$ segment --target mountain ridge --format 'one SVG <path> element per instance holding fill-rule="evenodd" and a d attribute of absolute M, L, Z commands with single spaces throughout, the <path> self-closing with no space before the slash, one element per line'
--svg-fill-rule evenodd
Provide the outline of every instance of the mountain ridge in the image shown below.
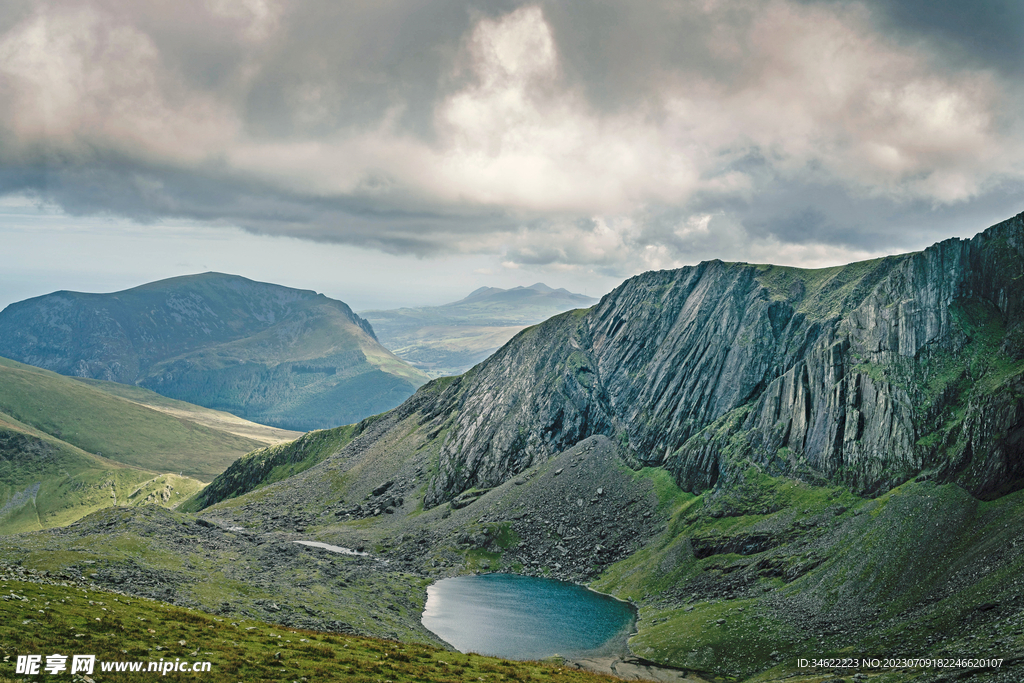
<path fill-rule="evenodd" d="M 0 355 L 64 374 L 140 385 L 169 397 L 233 413 L 258 422 L 300 430 L 349 423 L 397 405 L 427 378 L 379 345 L 370 323 L 353 313 L 347 304 L 314 292 L 254 281 L 243 277 L 212 272 L 166 279 L 110 294 L 60 292 L 15 303 L 0 311 Z"/>
<path fill-rule="evenodd" d="M 1020 486 L 1024 471 L 1016 439 L 1024 411 L 1018 388 L 1021 383 L 1022 268 L 1024 220 L 1018 215 L 968 240 L 950 239 L 915 253 L 813 271 L 712 261 L 674 271 L 657 271 L 633 277 L 588 311 L 570 312 L 520 333 L 475 372 L 459 380 L 459 396 L 437 414 L 451 410 L 438 467 L 425 499 L 428 506 L 446 502 L 468 488 L 493 486 L 593 433 L 624 439 L 636 464 L 667 466 L 683 489 L 698 492 L 737 474 L 748 461 L 777 474 L 808 478 L 836 478 L 862 492 L 881 492 L 914 475 L 933 470 L 938 479 L 959 481 L 975 494 L 986 495 Z M 991 385 L 971 383 L 971 368 Z"/>

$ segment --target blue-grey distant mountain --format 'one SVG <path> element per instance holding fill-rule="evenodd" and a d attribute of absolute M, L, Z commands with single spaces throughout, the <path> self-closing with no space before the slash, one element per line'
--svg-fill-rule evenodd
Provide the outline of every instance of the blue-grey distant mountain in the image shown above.
<path fill-rule="evenodd" d="M 597 299 L 571 292 L 563 288 L 555 289 L 540 282 L 528 287 L 511 288 L 481 287 L 461 300 L 440 306 L 361 312 L 372 324 L 382 344 L 431 377 L 460 374 L 485 359 L 524 328 L 569 310 L 589 307 L 597 303 Z"/>
<path fill-rule="evenodd" d="M 217 272 L 173 278 L 110 294 L 91 294 L 63 291 L 12 304 L 0 313 L 0 355 L 67 375 L 141 385 L 169 397 L 234 413 L 249 420 L 304 431 L 350 423 L 398 405 L 426 380 L 426 376 L 395 357 L 377 342 L 370 324 L 352 312 L 346 304 L 308 290 L 299 290 Z"/>

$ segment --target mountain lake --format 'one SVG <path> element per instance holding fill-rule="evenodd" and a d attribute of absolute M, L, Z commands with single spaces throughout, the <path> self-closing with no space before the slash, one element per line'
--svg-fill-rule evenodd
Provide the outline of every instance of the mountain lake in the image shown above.
<path fill-rule="evenodd" d="M 510 574 L 493 573 L 454 577 L 438 581 L 429 587 L 422 622 L 425 627 L 461 652 L 472 652 L 519 660 L 535 660 L 557 655 L 572 657 L 625 653 L 627 637 L 633 632 L 636 615 L 635 608 L 628 603 L 568 582 Z"/>

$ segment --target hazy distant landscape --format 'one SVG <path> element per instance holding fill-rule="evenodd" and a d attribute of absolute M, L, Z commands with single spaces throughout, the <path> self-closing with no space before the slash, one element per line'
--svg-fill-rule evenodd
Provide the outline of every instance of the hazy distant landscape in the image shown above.
<path fill-rule="evenodd" d="M 490 355 L 524 328 L 571 309 L 591 307 L 598 300 L 537 283 L 528 287 L 518 287 L 508 290 L 492 287 L 480 288 L 463 299 L 441 306 L 360 312 L 372 325 L 380 342 L 397 355 L 432 378 L 463 373 Z"/>

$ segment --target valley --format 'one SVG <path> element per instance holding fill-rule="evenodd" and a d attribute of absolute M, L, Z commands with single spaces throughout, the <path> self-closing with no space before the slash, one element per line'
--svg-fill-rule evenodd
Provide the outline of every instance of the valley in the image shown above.
<path fill-rule="evenodd" d="M 232 619 L 252 619 L 293 628 L 391 638 L 407 643 L 441 644 L 420 622 L 428 584 L 443 577 L 495 571 L 568 580 L 631 601 L 638 610 L 637 632 L 628 643 L 633 656 L 711 681 L 869 680 L 880 681 L 1015 681 L 1024 668 L 1024 348 L 1024 214 L 966 240 L 951 239 L 915 253 L 818 270 L 715 261 L 633 277 L 589 309 L 572 310 L 522 330 L 498 351 L 460 376 L 433 379 L 395 409 L 248 453 L 179 507 L 106 508 L 61 528 L 0 537 L 0 560 Z M 879 670 L 807 670 L 799 658 L 1001 658 L 1002 668 L 902 666 Z M 364 552 L 355 556 L 295 542 L 312 541 Z"/>

